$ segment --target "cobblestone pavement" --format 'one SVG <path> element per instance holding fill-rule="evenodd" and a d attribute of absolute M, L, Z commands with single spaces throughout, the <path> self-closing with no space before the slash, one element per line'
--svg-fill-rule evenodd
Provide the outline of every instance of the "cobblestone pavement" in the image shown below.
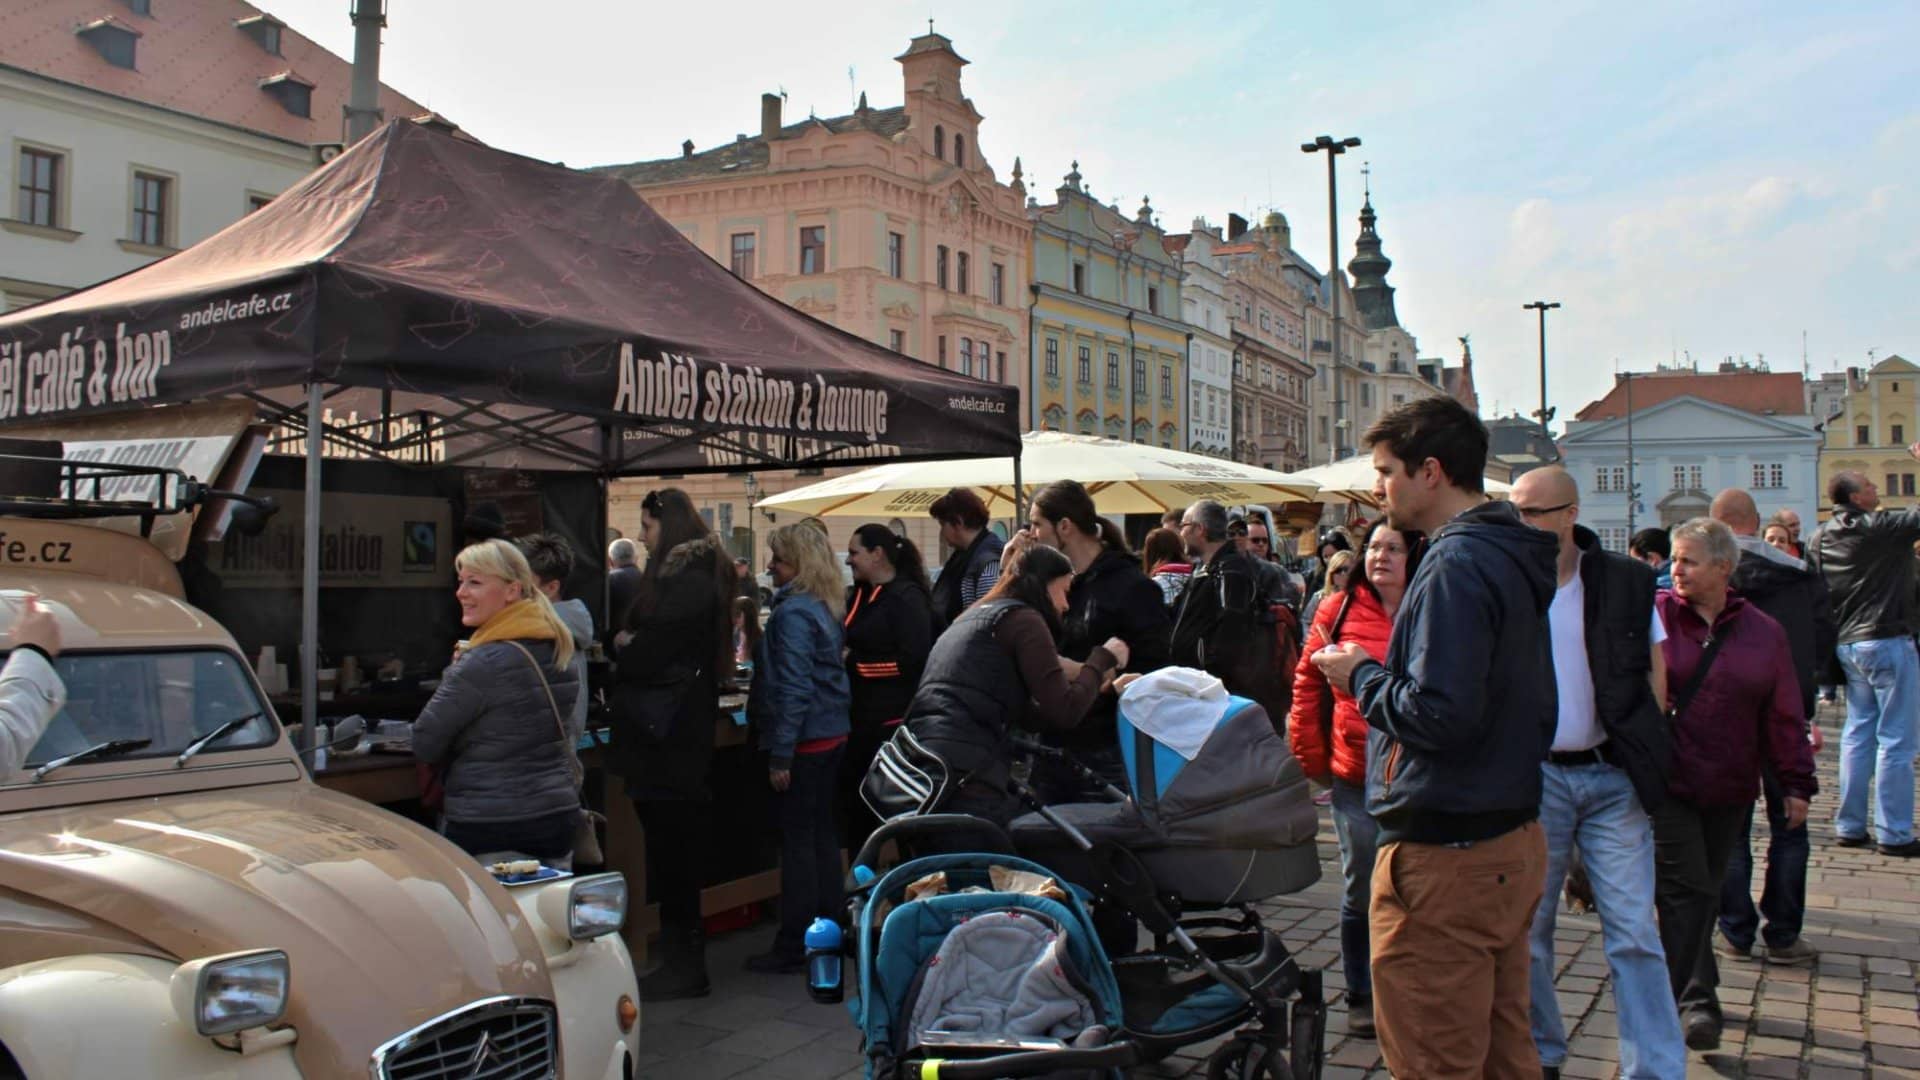
<path fill-rule="evenodd" d="M 1820 756 L 1822 793 L 1815 799 L 1805 937 L 1822 951 L 1815 966 L 1794 968 L 1721 959 L 1722 997 L 1727 1023 L 1721 1052 L 1689 1055 L 1690 1077 L 1920 1077 L 1920 1015 L 1916 1002 L 1916 961 L 1920 961 L 1920 861 L 1884 857 L 1869 849 L 1841 849 L 1831 841 L 1838 714 L 1822 716 L 1831 744 Z M 741 967 L 744 957 L 767 947 L 772 931 L 770 926 L 718 939 L 709 953 L 716 992 L 705 1000 L 648 1006 L 643 1011 L 641 1076 L 663 1080 L 695 1080 L 706 1077 L 855 1078 L 862 1075 L 857 1036 L 843 1007 L 811 1004 L 800 976 L 774 978 L 748 974 Z M 1337 844 L 1324 808 L 1320 835 L 1323 877 L 1314 887 L 1262 906 L 1269 924 L 1279 929 L 1302 964 L 1323 967 L 1334 1004 L 1327 1038 L 1329 1079 L 1386 1076 L 1373 1042 L 1347 1037 L 1339 989 Z M 1566 1077 L 1598 1078 L 1616 1075 L 1616 1021 L 1597 918 L 1561 915 L 1556 938 L 1558 998 L 1571 1035 Z M 1147 1077 L 1199 1076 L 1207 1045 L 1138 1072 Z M 1764 855 L 1764 814 L 1756 831 L 1756 887 Z"/>

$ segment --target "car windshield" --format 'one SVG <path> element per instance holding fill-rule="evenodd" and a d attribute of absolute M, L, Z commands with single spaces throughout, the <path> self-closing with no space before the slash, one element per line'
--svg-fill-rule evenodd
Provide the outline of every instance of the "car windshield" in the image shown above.
<path fill-rule="evenodd" d="M 53 662 L 68 691 L 67 705 L 52 720 L 27 759 L 27 766 L 35 766 L 113 739 L 151 739 L 151 744 L 122 758 L 176 756 L 197 739 L 236 717 L 252 716 L 250 721 L 203 748 L 189 764 L 215 759 L 218 752 L 267 745 L 279 736 L 269 705 L 258 696 L 240 658 L 216 649 L 63 653 Z"/>

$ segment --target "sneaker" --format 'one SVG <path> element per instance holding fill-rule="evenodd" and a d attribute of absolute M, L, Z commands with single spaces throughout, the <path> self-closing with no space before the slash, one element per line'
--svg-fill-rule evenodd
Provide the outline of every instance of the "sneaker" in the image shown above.
<path fill-rule="evenodd" d="M 1356 1037 L 1370 1039 L 1377 1037 L 1373 1003 L 1370 997 L 1365 998 L 1349 997 L 1348 1002 L 1347 1027 L 1348 1033 Z"/>
<path fill-rule="evenodd" d="M 1683 1026 L 1686 1046 L 1691 1050 L 1704 1052 L 1716 1050 L 1720 1047 L 1723 1025 L 1721 1019 L 1707 1011 L 1695 1011 L 1683 1017 Z"/>
<path fill-rule="evenodd" d="M 1904 858 L 1920 856 L 1920 838 L 1900 844 L 1893 845 L 1881 844 L 1876 845 L 1879 855 Z"/>
<path fill-rule="evenodd" d="M 1802 939 L 1798 937 L 1791 942 L 1782 946 L 1767 945 L 1765 952 L 1765 960 L 1770 964 L 1786 966 L 1796 966 L 1808 964 L 1819 957 L 1819 951 Z"/>
<path fill-rule="evenodd" d="M 1721 956 L 1731 959 L 1744 961 L 1751 960 L 1753 956 L 1752 945 L 1740 946 L 1723 936 L 1715 935 L 1716 950 Z"/>
<path fill-rule="evenodd" d="M 1834 837 L 1836 845 L 1843 848 L 1864 848 L 1870 846 L 1871 842 L 1865 835 L 1857 837 L 1841 836 Z"/>

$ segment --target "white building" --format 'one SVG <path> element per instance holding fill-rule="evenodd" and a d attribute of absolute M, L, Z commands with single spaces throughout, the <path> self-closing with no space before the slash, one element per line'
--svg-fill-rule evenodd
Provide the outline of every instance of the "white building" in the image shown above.
<path fill-rule="evenodd" d="M 5 198 L 0 203 L 0 311 L 43 300 L 131 270 L 211 235 L 272 198 L 339 150 L 352 66 L 242 0 L 34 0 L 0 6 L 0 170 Z M 384 87 L 380 104 L 388 118 L 417 117 L 428 110 Z"/>
<path fill-rule="evenodd" d="M 1752 494 L 1763 518 L 1782 508 L 1796 510 L 1804 521 L 1814 521 L 1819 501 L 1819 455 L 1822 439 L 1811 416 L 1755 413 L 1690 395 L 1681 394 L 1632 413 L 1633 483 L 1639 487 L 1639 502 L 1629 512 L 1628 416 L 1571 421 L 1560 443 L 1564 464 L 1581 486 L 1581 522 L 1596 532 L 1607 549 L 1625 552 L 1630 531 L 1652 526 L 1668 527 L 1707 514 L 1713 496 L 1725 488 L 1744 488 Z"/>
<path fill-rule="evenodd" d="M 1226 277 L 1215 265 L 1213 250 L 1220 242 L 1217 232 L 1202 218 L 1195 218 L 1190 236 L 1174 238 L 1168 246 L 1179 247 L 1183 272 L 1182 317 L 1190 329 L 1188 375 L 1187 450 L 1224 458 L 1232 455 L 1232 365 L 1234 349 L 1225 291 Z"/>

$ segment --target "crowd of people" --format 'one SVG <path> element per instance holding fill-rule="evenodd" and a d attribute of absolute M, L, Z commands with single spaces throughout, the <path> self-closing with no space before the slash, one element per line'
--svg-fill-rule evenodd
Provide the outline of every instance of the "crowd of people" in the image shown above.
<path fill-rule="evenodd" d="M 1202 669 L 1270 707 L 1306 775 L 1328 791 L 1342 874 L 1339 928 L 1349 1031 L 1374 1038 L 1397 1075 L 1557 1076 L 1569 1049 L 1554 993 L 1554 926 L 1563 884 L 1597 909 L 1619 1014 L 1621 1070 L 1629 1077 L 1683 1076 L 1687 1051 L 1716 1048 L 1722 1035 L 1718 963 L 1737 959 L 1806 965 L 1818 954 L 1802 937 L 1819 686 L 1846 685 L 1836 842 L 1902 857 L 1920 852 L 1912 833 L 1917 512 L 1882 512 L 1867 478 L 1847 472 L 1834 480 L 1832 520 L 1804 542 L 1790 512 L 1765 521 L 1748 492 L 1722 491 L 1708 516 L 1632 536 L 1629 554 L 1608 552 L 1580 521 L 1580 485 L 1559 466 L 1525 473 L 1506 502 L 1483 494 L 1487 430 L 1457 403 L 1434 398 L 1394 409 L 1367 432 L 1383 515 L 1355 529 L 1322 532 L 1311 557 L 1290 567 L 1275 557 L 1269 523 L 1205 500 L 1169 513 L 1135 553 L 1081 484 L 1062 480 L 1035 492 L 1025 525 L 1003 541 L 975 492 L 955 488 L 931 507 L 950 556 L 933 579 L 913 542 L 876 523 L 854 528 L 841 556 L 817 520 L 778 527 L 769 538 L 772 597 L 762 628 L 753 592 L 683 492 L 663 488 L 643 502 L 644 566 L 626 540 L 612 548 L 615 754 L 648 836 L 648 895 L 662 910 L 662 965 L 642 983 L 652 1001 L 708 992 L 699 914 L 715 700 L 738 660 L 752 659 L 750 721 L 781 826 L 781 926 L 756 971 L 798 970 L 806 924 L 842 912 L 840 852 L 859 848 L 878 820 L 860 791 L 874 757 L 903 731 L 951 771 L 937 809 L 1007 823 L 1022 807 L 1010 789 L 1019 732 L 1071 752 L 1088 773 L 1043 754 L 1022 774 L 1045 801 L 1083 801 L 1127 780 L 1114 735 L 1118 696 L 1135 676 L 1171 665 Z M 457 843 L 561 854 L 578 810 L 578 765 L 508 717 L 551 712 L 564 735 L 581 724 L 577 654 L 595 635 L 558 591 L 572 560 L 547 537 L 518 546 L 492 540 L 460 554 L 460 603 L 473 637 L 422 720 L 421 757 L 448 753 L 446 831 Z M 1753 903 L 1748 845 L 1756 803 L 1764 803 L 1770 837 L 1760 903 Z M 491 774 L 506 764 L 544 779 L 506 789 Z"/>

